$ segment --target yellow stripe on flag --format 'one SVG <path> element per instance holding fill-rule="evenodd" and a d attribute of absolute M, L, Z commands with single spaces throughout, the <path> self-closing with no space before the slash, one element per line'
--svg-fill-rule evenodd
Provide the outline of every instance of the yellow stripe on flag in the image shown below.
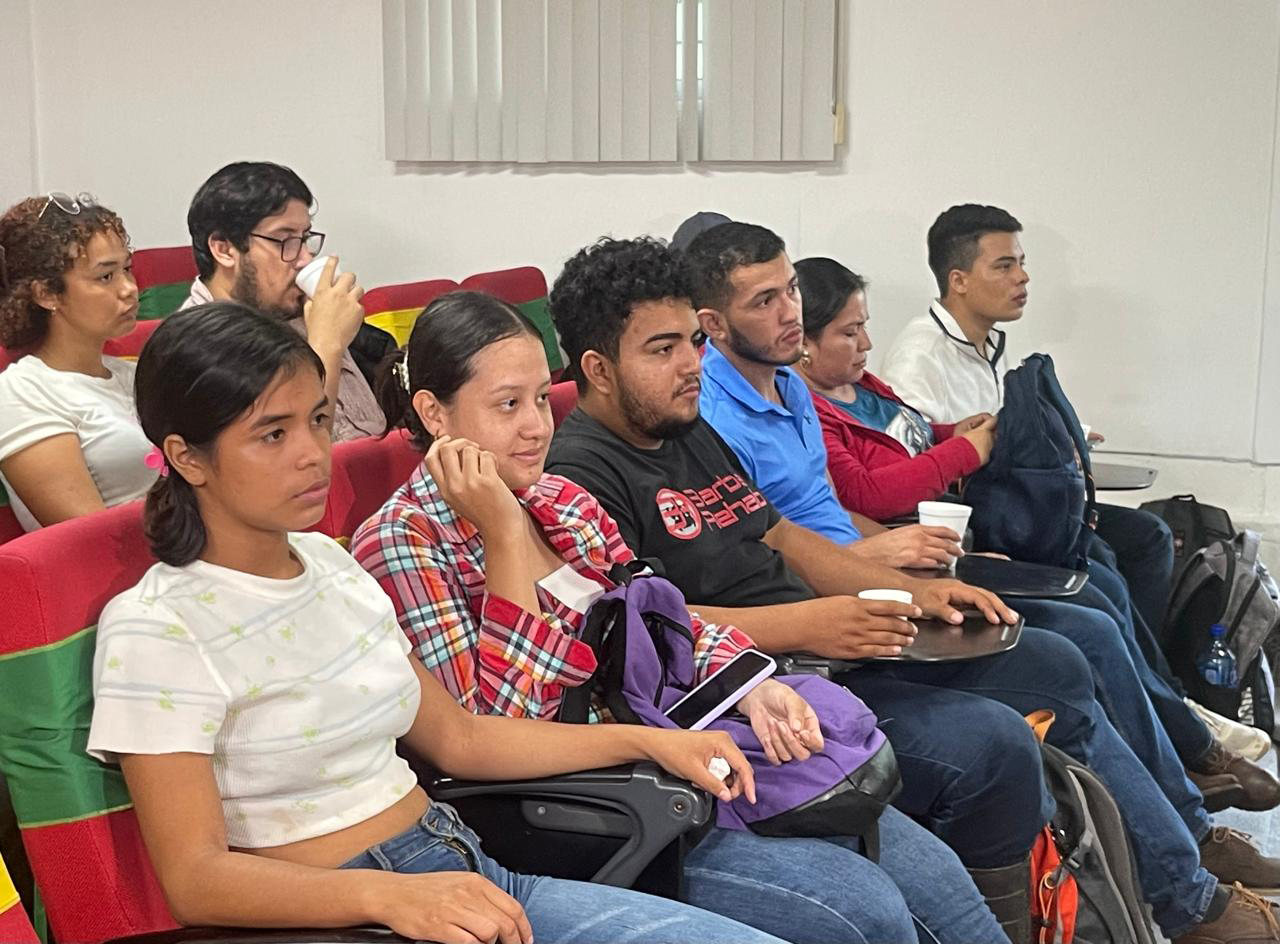
<path fill-rule="evenodd" d="M 391 333 L 399 346 L 403 347 L 407 341 L 417 317 L 422 311 L 421 307 L 380 312 L 367 316 L 365 321 L 371 325 Z"/>
<path fill-rule="evenodd" d="M 11 907 L 17 904 L 19 899 L 17 891 L 2 858 L 0 858 L 0 913 L 5 912 Z"/>

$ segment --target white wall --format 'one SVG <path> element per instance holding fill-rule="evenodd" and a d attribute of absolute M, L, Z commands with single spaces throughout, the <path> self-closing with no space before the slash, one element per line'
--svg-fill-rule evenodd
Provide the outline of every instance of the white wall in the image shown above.
<path fill-rule="evenodd" d="M 0 117 L 5 128 L 0 135 L 0 201 L 7 207 L 19 196 L 31 193 L 38 188 L 35 107 L 36 98 L 32 54 L 32 39 L 31 6 L 28 0 L 0 0 Z"/>
<path fill-rule="evenodd" d="M 1280 485 L 1257 461 L 1280 463 L 1280 188 L 1273 187 L 1280 27 L 1274 0 L 1078 0 L 1070 4 L 1019 0 L 852 0 L 845 18 L 849 144 L 834 165 L 616 168 L 395 167 L 381 157 L 380 4 L 375 0 L 297 2 L 122 0 L 4 1 L 4 54 L 28 9 L 35 41 L 34 90 L 40 188 L 89 189 L 123 213 L 137 246 L 183 242 L 185 206 L 200 180 L 229 159 L 268 158 L 295 166 L 320 196 L 318 225 L 367 285 L 532 263 L 553 276 L 565 255 L 602 233 L 668 235 L 687 213 L 705 208 L 768 224 L 787 237 L 794 255 L 833 254 L 872 279 L 873 334 L 883 349 L 906 319 L 923 312 L 933 288 L 924 260 L 924 234 L 934 215 L 951 203 L 969 200 L 1002 204 L 1021 219 L 1033 278 L 1031 307 L 1015 333 L 1015 350 L 1051 349 L 1080 412 L 1121 451 L 1200 459 L 1192 486 L 1211 493 L 1247 479 L 1246 520 L 1280 519 Z M 7 141 L 0 149 L 0 203 L 19 197 L 21 185 Z M 1268 370 L 1259 370 L 1265 315 Z"/>

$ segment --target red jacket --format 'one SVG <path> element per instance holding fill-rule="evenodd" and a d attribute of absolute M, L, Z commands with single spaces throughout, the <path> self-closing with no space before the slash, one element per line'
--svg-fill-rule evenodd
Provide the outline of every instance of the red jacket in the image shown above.
<path fill-rule="evenodd" d="M 937 445 L 914 457 L 892 436 L 863 424 L 821 395 L 812 393 L 823 432 L 828 455 L 828 469 L 838 497 L 844 507 L 878 521 L 913 512 L 919 501 L 937 499 L 956 480 L 977 470 L 981 463 L 976 449 L 964 437 L 953 437 L 954 425 L 932 424 Z M 858 386 L 903 404 L 889 386 L 865 371 Z"/>

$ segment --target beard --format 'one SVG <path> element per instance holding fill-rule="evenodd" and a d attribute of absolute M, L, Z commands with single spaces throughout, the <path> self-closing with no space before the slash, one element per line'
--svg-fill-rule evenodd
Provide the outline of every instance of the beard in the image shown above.
<path fill-rule="evenodd" d="M 650 439 L 665 440 L 678 439 L 693 429 L 697 424 L 699 417 L 697 413 L 689 420 L 672 417 L 664 417 L 634 397 L 625 385 L 619 385 L 619 405 L 624 419 L 632 429 Z"/>
<path fill-rule="evenodd" d="M 231 290 L 232 299 L 261 313 L 287 321 L 302 316 L 305 298 L 301 299 L 294 305 L 290 306 L 280 301 L 269 302 L 262 299 L 259 289 L 257 267 L 246 253 L 241 258 L 241 265 Z"/>
<path fill-rule="evenodd" d="M 776 367 L 789 366 L 799 361 L 803 350 L 803 344 L 798 345 L 794 355 L 782 359 L 769 354 L 768 349 L 754 344 L 744 335 L 738 332 L 726 321 L 727 343 L 730 350 L 740 358 L 759 364 Z"/>

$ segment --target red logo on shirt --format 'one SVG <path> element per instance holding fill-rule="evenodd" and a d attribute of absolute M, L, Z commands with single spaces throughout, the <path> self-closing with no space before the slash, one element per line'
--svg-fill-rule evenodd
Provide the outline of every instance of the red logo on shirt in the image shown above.
<path fill-rule="evenodd" d="M 686 490 L 679 492 L 669 488 L 660 489 L 655 497 L 662 520 L 670 534 L 680 540 L 692 540 L 701 533 L 704 519 L 713 528 L 725 529 L 736 523 L 742 518 L 766 506 L 767 502 L 758 490 L 751 487 L 741 476 L 731 473 L 720 478 L 707 488 Z"/>
<path fill-rule="evenodd" d="M 692 540 L 700 534 L 702 529 L 702 522 L 698 511 L 691 500 L 683 494 L 667 487 L 658 491 L 655 497 L 661 518 L 668 532 L 674 537 L 681 540 Z"/>

